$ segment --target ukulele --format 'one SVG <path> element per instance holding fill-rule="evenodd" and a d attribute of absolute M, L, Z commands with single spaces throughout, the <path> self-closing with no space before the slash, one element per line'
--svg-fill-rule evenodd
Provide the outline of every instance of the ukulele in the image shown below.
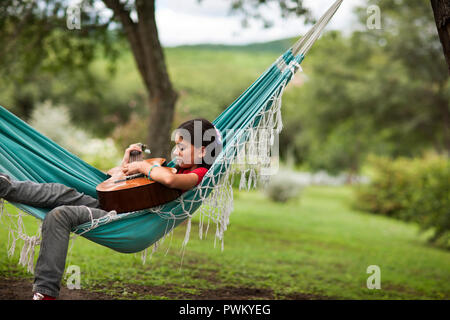
<path fill-rule="evenodd" d="M 169 202 L 175 199 L 181 195 L 181 190 L 169 188 L 158 182 L 149 180 L 146 175 L 140 173 L 128 176 L 123 173 L 120 167 L 115 167 L 107 172 L 111 177 L 97 185 L 96 189 L 101 209 L 108 211 L 114 210 L 118 213 L 130 212 L 149 208 Z M 143 160 L 142 152 L 147 148 L 145 145 L 141 144 L 142 151 L 130 151 L 130 158 L 129 162 L 140 161 L 145 161 L 151 165 L 159 164 L 165 170 L 169 170 L 173 173 L 177 172 L 176 168 L 165 167 L 166 159 L 162 158 L 154 158 Z"/>

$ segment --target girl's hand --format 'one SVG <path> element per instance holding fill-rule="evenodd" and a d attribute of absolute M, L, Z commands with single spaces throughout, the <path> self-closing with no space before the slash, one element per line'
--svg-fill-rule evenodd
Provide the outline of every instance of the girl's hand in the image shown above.
<path fill-rule="evenodd" d="M 135 161 L 137 162 L 127 163 L 123 165 L 122 166 L 122 172 L 126 175 L 130 175 L 139 173 L 143 173 L 142 167 L 143 168 L 144 161 Z"/>
<path fill-rule="evenodd" d="M 142 148 L 141 148 L 140 144 L 136 143 L 138 144 L 131 144 L 125 151 L 125 153 L 122 162 L 122 167 L 126 164 L 128 164 L 130 156 L 130 152 L 133 151 L 137 151 L 142 152 Z"/>

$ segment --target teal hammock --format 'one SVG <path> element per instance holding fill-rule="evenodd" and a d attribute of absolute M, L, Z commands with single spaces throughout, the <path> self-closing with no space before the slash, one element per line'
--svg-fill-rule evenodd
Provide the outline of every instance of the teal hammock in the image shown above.
<path fill-rule="evenodd" d="M 228 216 L 232 209 L 232 185 L 237 167 L 241 174 L 241 186 L 248 187 L 256 183 L 258 173 L 264 182 L 260 169 L 270 167 L 270 146 L 273 142 L 273 135 L 281 131 L 281 96 L 285 87 L 299 68 L 306 54 L 343 1 L 338 0 L 330 8 L 307 33 L 280 57 L 244 92 L 224 111 L 212 122 L 222 134 L 223 150 L 199 185 L 172 202 L 153 208 L 118 215 L 114 213 L 98 220 L 89 222 L 77 227 L 73 232 L 99 244 L 124 253 L 134 253 L 144 250 L 161 239 L 183 221 L 188 220 L 188 229 L 190 229 L 190 217 L 203 204 L 201 211 L 209 211 L 209 215 L 216 227 L 216 235 L 221 239 L 228 223 Z M 42 183 L 49 182 L 61 183 L 96 198 L 96 186 L 107 178 L 106 174 L 88 164 L 38 132 L 4 108 L 0 106 L 0 171 L 8 174 L 16 180 L 28 180 Z M 255 164 L 242 165 L 236 161 L 243 150 L 256 149 L 261 152 L 261 145 L 265 148 L 265 157 L 259 156 Z M 19 209 L 43 221 L 49 210 L 13 203 Z M 173 160 L 167 166 L 174 167 Z"/>

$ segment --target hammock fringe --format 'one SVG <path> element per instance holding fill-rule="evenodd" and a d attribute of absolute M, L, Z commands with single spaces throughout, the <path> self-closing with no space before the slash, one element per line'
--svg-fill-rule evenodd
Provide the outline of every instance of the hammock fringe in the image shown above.
<path fill-rule="evenodd" d="M 7 254 L 10 259 L 14 254 L 19 240 L 23 240 L 23 244 L 20 253 L 18 264 L 26 268 L 28 272 L 34 274 L 34 260 L 36 247 L 40 245 L 41 241 L 41 232 L 42 222 L 39 226 L 36 234 L 32 236 L 27 235 L 23 221 L 23 216 L 27 215 L 19 210 L 17 215 L 10 214 L 5 207 L 5 201 L 1 198 L 0 207 L 0 223 L 2 223 L 5 217 L 9 217 L 8 230 L 8 237 Z M 14 219 L 16 220 L 16 224 L 14 223 Z"/>

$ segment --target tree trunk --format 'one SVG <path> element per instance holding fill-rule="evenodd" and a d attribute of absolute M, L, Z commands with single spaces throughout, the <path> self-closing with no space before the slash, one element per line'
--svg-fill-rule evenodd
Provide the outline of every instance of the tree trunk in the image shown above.
<path fill-rule="evenodd" d="M 445 84 L 443 83 L 440 85 L 438 99 L 435 105 L 439 108 L 443 129 L 443 140 L 442 142 L 444 151 L 450 157 L 450 121 L 449 98 L 445 94 L 444 88 Z"/>
<path fill-rule="evenodd" d="M 431 5 L 433 10 L 437 28 L 441 43 L 442 43 L 444 54 L 447 62 L 449 75 L 450 75 L 450 2 L 447 0 L 431 0 Z"/>
<path fill-rule="evenodd" d="M 450 2 L 446 0 L 431 0 L 431 4 L 433 11 L 439 36 L 440 40 L 442 44 L 445 57 L 448 67 L 448 72 L 450 76 Z M 449 124 L 450 120 L 449 109 L 449 103 L 448 99 L 445 99 L 438 104 L 440 107 L 443 125 L 444 145 L 447 155 L 450 155 L 450 133 Z M 439 91 L 442 92 L 443 88 Z"/>
<path fill-rule="evenodd" d="M 154 1 L 136 0 L 135 5 L 139 21 L 135 22 L 130 17 L 130 11 L 118 0 L 103 0 L 106 5 L 113 11 L 115 17 L 121 22 L 133 53 L 137 67 L 140 73 L 148 93 L 150 114 L 149 125 L 146 140 L 148 147 L 151 149 L 153 157 L 164 157 L 170 161 L 170 144 L 171 130 L 175 109 L 175 104 L 178 96 L 173 87 L 168 75 L 163 50 L 160 43 L 155 18 L 155 7 Z"/>

